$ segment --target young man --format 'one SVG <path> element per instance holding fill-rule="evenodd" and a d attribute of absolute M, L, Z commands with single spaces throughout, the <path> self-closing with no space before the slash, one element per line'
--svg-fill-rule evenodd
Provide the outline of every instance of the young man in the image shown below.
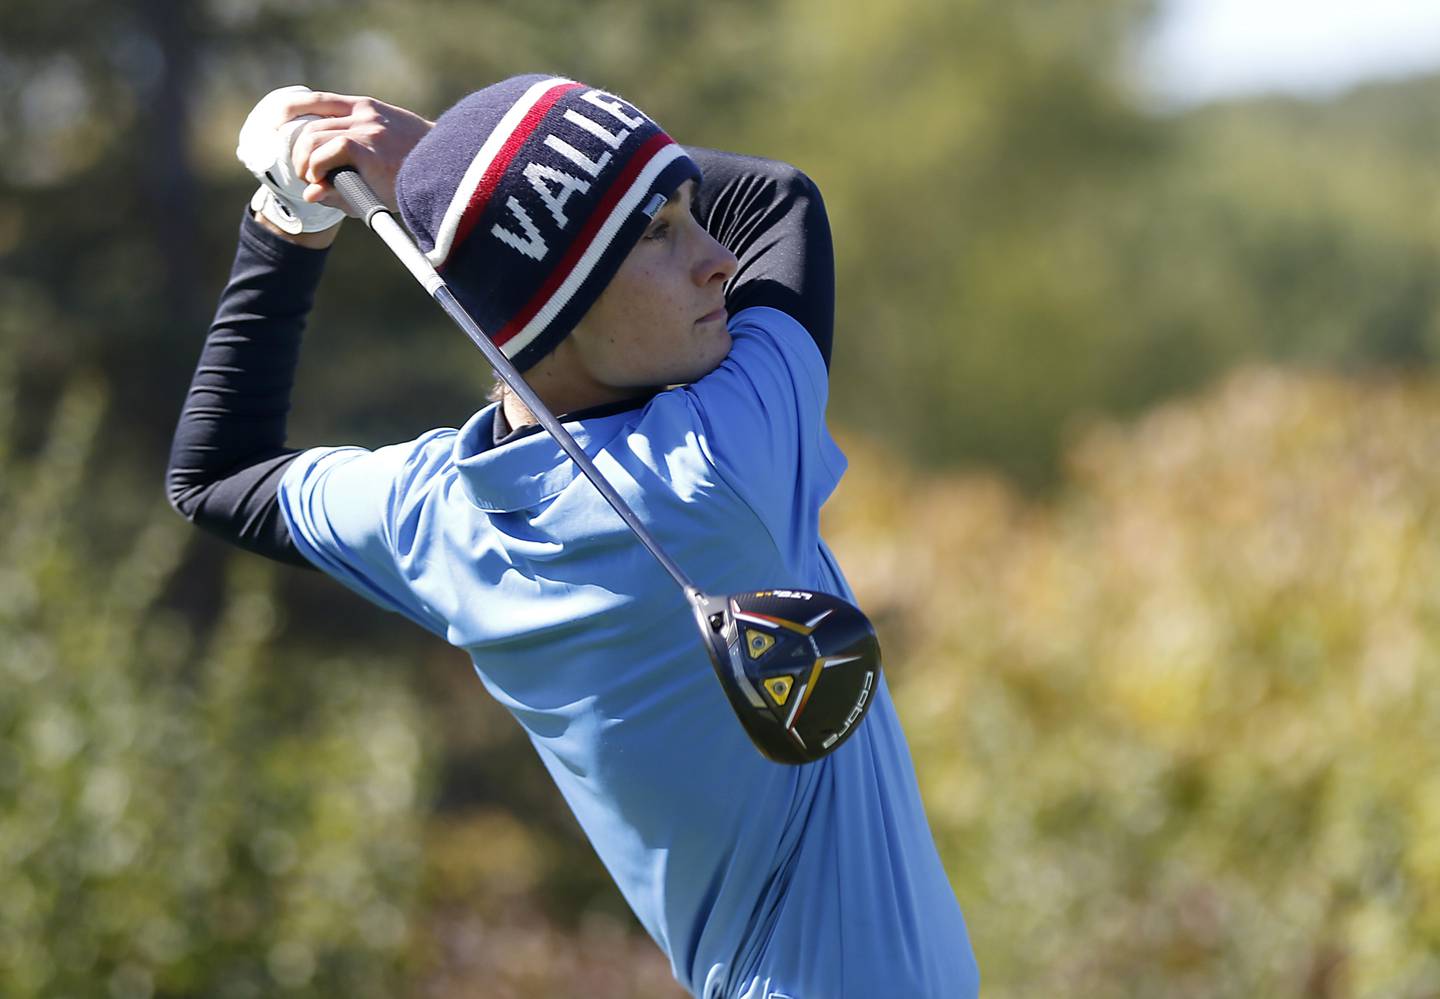
<path fill-rule="evenodd" d="M 973 996 L 978 977 L 962 917 L 933 845 L 903 735 L 883 681 L 867 719 L 839 750 L 812 766 L 779 766 L 760 757 L 729 710 L 681 593 L 510 392 L 454 428 L 381 449 L 285 447 L 285 418 L 302 327 L 338 217 L 322 177 L 352 163 L 401 217 L 461 299 L 684 569 L 709 593 L 788 585 L 854 597 L 818 532 L 819 511 L 845 467 L 824 421 L 834 296 L 828 225 L 815 185 L 785 164 L 678 146 L 633 104 L 573 81 L 531 75 L 503 81 L 465 98 L 433 124 L 380 102 L 293 90 L 263 100 L 242 134 L 241 158 L 264 176 L 269 148 L 284 149 L 242 223 L 239 249 L 177 430 L 168 481 L 171 500 L 186 517 L 253 551 L 320 570 L 468 652 L 484 685 L 519 721 L 622 892 L 687 989 L 706 999 L 860 999 Z"/>

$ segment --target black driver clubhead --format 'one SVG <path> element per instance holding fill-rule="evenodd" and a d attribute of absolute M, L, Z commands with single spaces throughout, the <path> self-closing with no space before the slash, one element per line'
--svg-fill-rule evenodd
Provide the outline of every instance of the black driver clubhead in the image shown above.
<path fill-rule="evenodd" d="M 799 764 L 813 762 L 833 751 L 855 730 L 870 706 L 881 673 L 879 642 L 867 617 L 850 603 L 832 595 L 809 591 L 779 589 L 713 597 L 700 594 L 692 601 L 705 637 L 710 659 L 727 697 L 750 737 L 764 756 L 778 763 Z"/>

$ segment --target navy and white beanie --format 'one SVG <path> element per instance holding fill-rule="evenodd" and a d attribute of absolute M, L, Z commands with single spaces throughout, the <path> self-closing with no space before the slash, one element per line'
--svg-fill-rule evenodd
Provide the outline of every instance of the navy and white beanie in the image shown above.
<path fill-rule="evenodd" d="M 407 228 L 470 314 L 520 371 L 544 357 L 567 335 L 601 293 L 660 208 L 688 178 L 700 179 L 699 167 L 654 121 L 630 104 L 606 92 L 567 79 L 537 75 L 514 77 L 471 94 L 446 111 L 403 163 L 396 184 L 398 205 Z"/>

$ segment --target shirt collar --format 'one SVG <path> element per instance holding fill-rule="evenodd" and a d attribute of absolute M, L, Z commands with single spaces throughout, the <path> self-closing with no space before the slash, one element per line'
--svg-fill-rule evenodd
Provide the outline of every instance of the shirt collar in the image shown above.
<path fill-rule="evenodd" d="M 469 499 L 479 508 L 490 513 L 513 512 L 534 507 L 562 492 L 581 472 L 549 434 L 537 425 L 511 430 L 504 421 L 499 404 L 492 404 L 470 418 L 456 436 L 452 458 Z M 594 458 L 628 425 L 653 395 L 589 408 L 558 417 L 585 453 Z"/>
<path fill-rule="evenodd" d="M 562 423 L 615 415 L 643 407 L 659 390 L 655 390 L 627 399 L 577 410 L 557 417 Z M 496 405 L 493 425 L 493 446 L 500 446 L 533 434 L 543 432 L 543 427 L 537 423 L 513 429 L 505 416 L 502 406 Z"/>

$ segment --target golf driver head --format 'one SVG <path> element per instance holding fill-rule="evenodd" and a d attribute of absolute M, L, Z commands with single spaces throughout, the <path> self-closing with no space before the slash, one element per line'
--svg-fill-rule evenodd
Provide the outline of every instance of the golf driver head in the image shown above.
<path fill-rule="evenodd" d="M 764 756 L 778 763 L 801 764 L 816 761 L 840 746 L 856 729 L 872 702 L 881 671 L 879 642 L 867 617 L 850 603 L 832 595 L 809 591 L 778 589 L 712 597 L 700 594 L 692 600 L 717 677 L 749 736 Z"/>

